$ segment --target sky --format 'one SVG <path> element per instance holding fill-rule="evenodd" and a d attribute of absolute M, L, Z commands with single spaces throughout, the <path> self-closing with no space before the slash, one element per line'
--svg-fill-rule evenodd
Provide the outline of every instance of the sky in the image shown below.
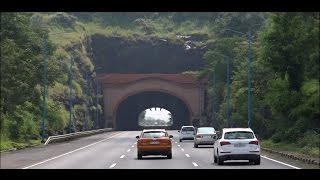
<path fill-rule="evenodd" d="M 164 109 L 161 109 L 161 112 L 160 109 L 161 108 L 156 108 L 156 111 L 155 108 L 154 109 L 153 107 L 151 112 L 150 109 L 147 109 L 146 112 L 145 117 L 151 117 L 156 119 L 160 119 L 164 120 L 169 121 L 169 117 L 171 117 L 167 114 L 169 113 L 170 113 L 170 112 Z"/>

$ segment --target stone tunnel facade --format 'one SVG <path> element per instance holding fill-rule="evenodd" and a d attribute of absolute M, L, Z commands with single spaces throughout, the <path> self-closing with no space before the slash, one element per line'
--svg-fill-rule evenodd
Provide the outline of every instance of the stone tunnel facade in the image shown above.
<path fill-rule="evenodd" d="M 103 88 L 104 102 L 105 127 L 113 128 L 115 130 L 138 130 L 138 115 L 144 110 L 153 107 L 160 107 L 169 110 L 173 116 L 173 129 L 177 129 L 181 127 L 181 125 L 192 125 L 199 126 L 205 123 L 204 108 L 204 91 L 206 83 L 206 79 L 198 80 L 196 79 L 193 74 L 98 74 L 97 79 Z M 174 117 L 180 117 L 177 119 Z"/>

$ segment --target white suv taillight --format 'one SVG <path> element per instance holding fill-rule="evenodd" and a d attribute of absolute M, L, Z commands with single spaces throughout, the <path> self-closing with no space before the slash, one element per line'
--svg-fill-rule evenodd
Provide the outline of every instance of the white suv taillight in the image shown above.
<path fill-rule="evenodd" d="M 226 145 L 232 144 L 230 142 L 226 141 L 221 141 L 220 144 L 221 146 Z"/>
<path fill-rule="evenodd" d="M 249 144 L 253 144 L 258 145 L 260 143 L 257 141 L 250 141 Z"/>

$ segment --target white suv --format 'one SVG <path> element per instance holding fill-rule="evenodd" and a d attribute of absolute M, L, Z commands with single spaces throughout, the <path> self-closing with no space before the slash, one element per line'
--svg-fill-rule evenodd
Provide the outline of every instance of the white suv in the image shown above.
<path fill-rule="evenodd" d="M 224 161 L 229 160 L 249 160 L 249 162 L 253 162 L 258 165 L 260 164 L 260 146 L 259 142 L 251 128 L 224 128 L 221 133 L 218 133 L 220 137 L 215 141 L 214 146 L 213 153 L 214 163 L 218 163 L 218 165 L 222 165 Z"/>
<path fill-rule="evenodd" d="M 182 140 L 194 140 L 195 132 L 195 127 L 193 126 L 182 126 L 181 130 L 177 131 L 179 132 L 179 141 L 182 142 Z"/>

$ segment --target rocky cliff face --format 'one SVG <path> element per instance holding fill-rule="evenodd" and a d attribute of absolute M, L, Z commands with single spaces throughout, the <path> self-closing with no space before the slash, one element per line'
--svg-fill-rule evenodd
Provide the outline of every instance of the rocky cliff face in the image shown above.
<path fill-rule="evenodd" d="M 94 34 L 86 39 L 86 43 L 87 52 L 90 52 L 92 61 L 96 67 L 103 66 L 103 72 L 110 73 L 180 73 L 186 71 L 194 71 L 205 65 L 202 56 L 207 47 L 204 43 L 208 37 L 201 35 L 193 36 L 177 36 L 176 40 L 162 39 L 152 37 L 148 37 L 144 39 L 134 39 L 134 40 L 118 36 L 113 36 L 109 37 L 98 34 Z"/>

